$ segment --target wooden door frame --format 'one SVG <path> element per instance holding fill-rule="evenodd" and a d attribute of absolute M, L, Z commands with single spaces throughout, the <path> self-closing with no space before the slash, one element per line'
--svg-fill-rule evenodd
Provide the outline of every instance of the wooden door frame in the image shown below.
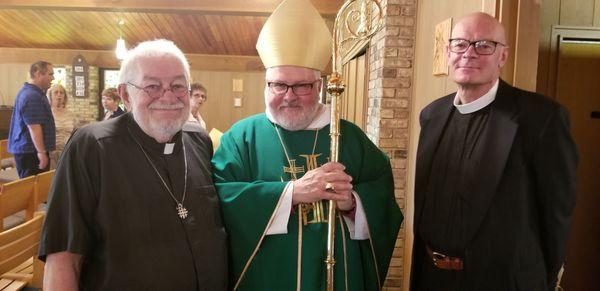
<path fill-rule="evenodd" d="M 559 53 L 560 43 L 562 40 L 571 38 L 576 39 L 597 39 L 600 43 L 600 27 L 587 27 L 565 26 L 552 26 L 552 32 L 549 59 L 549 65 L 547 75 L 547 83 L 545 92 L 550 98 L 556 99 L 556 91 L 558 84 L 557 79 L 559 60 Z"/>

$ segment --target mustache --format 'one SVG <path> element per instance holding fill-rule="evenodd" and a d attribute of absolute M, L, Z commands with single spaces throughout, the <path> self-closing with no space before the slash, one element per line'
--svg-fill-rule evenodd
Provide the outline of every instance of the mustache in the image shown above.
<path fill-rule="evenodd" d="M 182 102 L 179 102 L 170 104 L 158 103 L 152 103 L 149 107 L 149 109 L 160 109 L 165 110 L 182 109 L 185 107 L 183 103 Z"/>
<path fill-rule="evenodd" d="M 298 102 L 285 102 L 285 101 L 281 103 L 278 107 L 278 108 L 289 107 L 301 107 L 300 103 Z"/>

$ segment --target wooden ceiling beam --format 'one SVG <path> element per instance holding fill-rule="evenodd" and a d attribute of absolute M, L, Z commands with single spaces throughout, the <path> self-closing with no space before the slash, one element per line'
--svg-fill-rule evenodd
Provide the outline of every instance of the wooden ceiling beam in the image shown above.
<path fill-rule="evenodd" d="M 146 0 L 142 1 L 138 0 L 2 0 L 0 3 L 0 9 L 38 9 L 90 11 L 140 12 L 175 13 L 199 13 L 229 15 L 244 15 L 269 16 L 272 12 L 282 0 L 204 0 L 200 1 L 196 0 Z M 335 16 L 345 0 L 310 0 L 323 16 L 329 18 Z"/>

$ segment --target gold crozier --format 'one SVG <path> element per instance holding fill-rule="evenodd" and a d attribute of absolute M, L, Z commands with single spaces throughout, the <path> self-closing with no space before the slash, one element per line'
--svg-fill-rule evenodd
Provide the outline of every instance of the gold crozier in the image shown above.
<path fill-rule="evenodd" d="M 326 223 L 328 222 L 324 206 L 322 201 L 317 201 L 309 204 L 305 203 L 300 204 L 300 206 L 302 217 L 303 225 L 307 225 L 309 223 Z M 300 155 L 301 157 L 305 158 L 308 171 L 315 169 L 319 167 L 317 159 L 321 154 L 311 154 L 309 155 Z"/>

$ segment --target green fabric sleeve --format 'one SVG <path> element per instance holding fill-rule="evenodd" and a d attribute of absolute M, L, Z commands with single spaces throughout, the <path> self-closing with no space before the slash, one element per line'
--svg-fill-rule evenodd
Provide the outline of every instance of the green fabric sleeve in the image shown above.
<path fill-rule="evenodd" d="M 237 278 L 243 269 L 246 262 L 256 247 L 268 224 L 287 182 L 259 181 L 252 181 L 251 162 L 241 146 L 242 139 L 237 140 L 230 134 L 226 134 L 222 137 L 220 146 L 213 158 L 214 174 L 214 182 L 220 197 L 224 221 L 230 237 L 232 257 L 245 258 L 232 266 L 232 272 Z"/>
<path fill-rule="evenodd" d="M 347 146 L 342 149 L 342 162 L 348 167 L 347 169 L 357 182 L 353 185 L 354 191 L 358 193 L 364 208 L 368 224 L 371 240 L 376 258 L 381 285 L 385 279 L 394 248 L 400 226 L 403 220 L 403 216 L 395 200 L 394 189 L 394 181 L 391 166 L 387 156 L 371 142 L 364 142 L 369 139 L 362 131 L 352 124 L 348 123 L 341 123 L 347 125 L 341 128 L 346 134 L 342 136 L 345 145 L 361 145 L 359 146 Z M 373 258 L 369 249 L 369 253 L 364 255 Z M 347 134 L 351 131 L 355 134 Z"/>

